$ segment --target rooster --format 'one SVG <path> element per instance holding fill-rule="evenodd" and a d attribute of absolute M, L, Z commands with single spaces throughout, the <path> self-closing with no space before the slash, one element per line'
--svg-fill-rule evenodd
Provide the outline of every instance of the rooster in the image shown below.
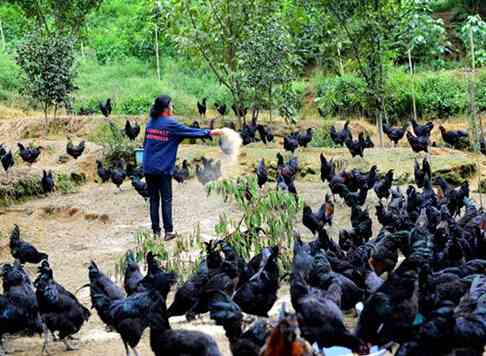
<path fill-rule="evenodd" d="M 214 105 L 219 114 L 224 118 L 227 112 L 227 107 L 225 103 L 219 104 L 217 101 Z"/>
<path fill-rule="evenodd" d="M 439 126 L 440 131 L 443 139 L 446 143 L 456 149 L 460 149 L 465 148 L 469 145 L 468 139 L 468 133 L 464 131 L 460 130 L 451 130 L 447 131 L 443 126 Z"/>
<path fill-rule="evenodd" d="M 19 143 L 17 143 L 17 144 L 19 148 L 19 152 L 20 156 L 24 162 L 26 162 L 30 164 L 32 164 L 36 162 L 41 152 L 42 147 L 30 147 L 26 148 L 23 144 Z"/>
<path fill-rule="evenodd" d="M 132 126 L 129 120 L 127 120 L 125 126 L 125 133 L 128 138 L 132 141 L 136 139 L 140 132 L 140 126 L 136 123 Z"/>
<path fill-rule="evenodd" d="M 410 145 L 412 149 L 415 153 L 419 153 L 422 151 L 428 153 L 428 147 L 430 143 L 430 141 L 429 136 L 415 136 L 410 132 L 408 130 L 406 135 Z"/>
<path fill-rule="evenodd" d="M 81 141 L 77 146 L 72 143 L 71 139 L 69 139 L 67 144 L 66 149 L 67 154 L 74 158 L 76 160 L 82 155 L 85 149 L 85 141 Z"/>
<path fill-rule="evenodd" d="M 312 128 L 308 128 L 305 133 L 300 133 L 298 136 L 298 141 L 300 146 L 306 148 L 311 141 L 312 141 L 313 135 L 313 130 Z"/>
<path fill-rule="evenodd" d="M 141 180 L 137 177 L 133 176 L 132 178 L 131 176 L 131 181 L 132 185 L 140 196 L 146 201 L 150 196 L 148 191 L 147 184 Z"/>
<path fill-rule="evenodd" d="M 197 106 L 199 114 L 201 117 L 205 117 L 206 116 L 207 108 L 207 98 L 203 98 L 202 102 L 200 103 L 198 100 L 197 105 Z"/>
<path fill-rule="evenodd" d="M 367 145 L 367 143 L 364 137 L 364 134 L 361 132 L 358 137 L 358 140 L 356 141 L 353 140 L 352 136 L 349 137 L 345 140 L 345 144 L 351 154 L 353 158 L 357 156 L 364 158 L 363 154 L 365 149 Z"/>
<path fill-rule="evenodd" d="M 187 160 L 184 160 L 181 167 L 176 167 L 176 168 L 173 175 L 174 179 L 180 184 L 185 183 L 183 182 L 189 178 L 189 164 Z"/>
<path fill-rule="evenodd" d="M 294 153 L 295 151 L 299 146 L 299 136 L 298 132 L 296 132 L 289 134 L 290 135 L 284 137 L 284 142 L 283 146 L 285 150 Z"/>
<path fill-rule="evenodd" d="M 391 127 L 385 124 L 383 126 L 383 131 L 387 136 L 394 144 L 396 146 L 400 140 L 404 137 L 406 131 L 405 129 L 400 127 L 396 128 L 397 127 Z"/>
<path fill-rule="evenodd" d="M 45 172 L 47 171 L 45 170 L 43 170 L 43 175 L 41 181 L 41 183 L 42 189 L 45 194 L 50 193 L 54 190 L 54 185 L 55 187 L 52 171 Z"/>
<path fill-rule="evenodd" d="M 17 224 L 11 232 L 10 239 L 10 249 L 12 257 L 20 262 L 20 264 L 30 263 L 34 264 L 38 264 L 42 261 L 48 259 L 48 255 L 44 253 L 38 251 L 34 246 L 20 238 L 20 230 Z"/>
<path fill-rule="evenodd" d="M 111 100 L 109 97 L 104 104 L 100 102 L 99 105 L 100 110 L 103 115 L 107 118 L 111 115 L 112 109 L 112 105 Z"/>
<path fill-rule="evenodd" d="M 299 323 L 296 315 L 284 312 L 277 326 L 273 330 L 260 354 L 262 356 L 310 356 L 314 355 L 313 349 L 308 342 L 300 337 Z"/>
<path fill-rule="evenodd" d="M 411 122 L 414 134 L 418 137 L 429 137 L 432 130 L 434 126 L 432 122 L 427 122 L 426 124 L 422 125 L 418 124 L 413 118 Z"/>
<path fill-rule="evenodd" d="M 346 121 L 342 130 L 338 132 L 337 132 L 335 127 L 333 125 L 330 130 L 330 135 L 332 140 L 336 145 L 340 146 L 344 145 L 345 141 L 350 138 L 353 138 L 350 136 L 352 136 L 351 132 L 348 127 L 349 125 L 349 121 Z"/>
<path fill-rule="evenodd" d="M 111 171 L 109 168 L 105 168 L 100 160 L 96 160 L 97 168 L 97 173 L 98 175 L 101 179 L 102 183 L 105 183 L 110 180 L 111 176 Z"/>
<path fill-rule="evenodd" d="M 262 188 L 264 185 L 268 180 L 268 172 L 266 168 L 264 159 L 261 159 L 258 164 L 256 169 L 257 181 L 259 187 Z"/>
<path fill-rule="evenodd" d="M 8 173 L 9 169 L 13 167 L 15 163 L 13 156 L 11 151 L 10 151 L 6 153 L 0 158 L 0 160 L 5 171 L 6 172 Z"/>
<path fill-rule="evenodd" d="M 423 188 L 426 176 L 431 177 L 432 177 L 432 173 L 430 165 L 427 159 L 425 157 L 422 164 L 422 170 L 420 167 L 419 162 L 415 159 L 414 172 L 415 182 L 419 188 Z"/>

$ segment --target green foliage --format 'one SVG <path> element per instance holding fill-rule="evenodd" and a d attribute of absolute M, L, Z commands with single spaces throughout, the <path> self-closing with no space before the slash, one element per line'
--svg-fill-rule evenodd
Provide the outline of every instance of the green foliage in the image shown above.
<path fill-rule="evenodd" d="M 97 129 L 90 135 L 89 139 L 94 142 L 103 146 L 104 150 L 104 157 L 106 161 L 111 162 L 115 160 L 123 159 L 126 163 L 133 164 L 135 159 L 134 156 L 135 149 L 139 147 L 137 143 L 128 139 L 123 133 L 122 128 L 118 126 L 113 122 L 106 122 L 96 128 Z"/>
<path fill-rule="evenodd" d="M 181 282 L 185 280 L 198 268 L 201 261 L 201 253 L 204 249 L 204 245 L 201 237 L 199 225 L 193 233 L 188 236 L 179 236 L 175 242 L 175 248 L 168 249 L 166 242 L 159 238 L 154 238 L 152 233 L 141 231 L 137 232 L 135 236 L 136 242 L 136 247 L 133 251 L 136 261 L 143 264 L 146 255 L 151 252 L 161 261 L 164 263 L 164 267 L 166 271 L 176 272 Z M 116 274 L 118 279 L 122 279 L 126 268 L 126 254 L 116 263 Z"/>
<path fill-rule="evenodd" d="M 313 147 L 335 147 L 335 145 L 331 138 L 330 134 L 330 130 L 331 126 L 335 125 L 335 121 L 326 120 L 321 123 L 318 128 L 314 129 L 313 138 L 310 144 Z"/>
<path fill-rule="evenodd" d="M 0 101 L 10 101 L 16 93 L 20 92 L 21 84 L 19 78 L 21 74 L 19 68 L 11 57 L 5 53 L 0 52 Z"/>
<path fill-rule="evenodd" d="M 332 76 L 322 77 L 317 80 L 317 96 L 316 101 L 318 106 L 322 109 L 325 114 L 332 115 L 341 115 L 346 116 L 350 114 L 363 114 L 366 109 L 366 84 L 363 79 L 352 74 L 346 74 L 342 76 Z"/>
<path fill-rule="evenodd" d="M 129 114 L 146 116 L 155 97 L 164 93 L 169 95 L 173 98 L 176 114 L 181 115 L 193 115 L 197 113 L 196 101 L 208 96 L 210 107 L 215 100 L 224 101 L 228 100 L 228 94 L 225 88 L 221 87 L 212 74 L 207 71 L 194 69 L 188 62 L 163 57 L 162 62 L 162 77 L 160 82 L 155 77 L 155 69 L 148 63 L 136 58 L 129 58 L 123 61 L 100 65 L 91 58 L 81 61 L 78 69 L 79 75 L 75 84 L 80 88 L 76 95 L 74 107 L 77 112 L 81 107 L 92 109 L 97 112 L 99 103 L 109 97 L 113 99 L 114 104 L 113 113 L 118 114 Z"/>
<path fill-rule="evenodd" d="M 227 241 L 241 256 L 248 260 L 256 254 L 261 252 L 265 247 L 278 244 L 284 250 L 280 259 L 285 271 L 289 271 L 291 260 L 291 250 L 293 243 L 293 232 L 295 224 L 302 208 L 302 202 L 289 193 L 274 190 L 266 191 L 260 190 L 257 185 L 255 177 L 245 177 L 235 180 L 226 180 L 213 182 L 208 185 L 208 194 L 215 192 L 221 195 L 225 201 L 233 201 L 241 213 L 241 218 L 237 220 L 225 215 L 220 216 L 220 221 L 215 228 L 216 234 Z M 249 201 L 246 197 L 248 192 L 253 196 Z M 258 233 L 263 231 L 263 237 Z"/>
<path fill-rule="evenodd" d="M 12 0 L 11 2 L 19 7 L 24 13 L 25 17 L 29 20 L 34 20 L 38 31 L 50 35 L 59 34 L 69 35 L 75 37 L 79 35 L 88 15 L 92 10 L 96 9 L 103 0 L 72 0 L 68 1 L 58 0 Z"/>
<path fill-rule="evenodd" d="M 428 4 L 421 1 L 413 2 L 413 11 L 411 16 L 405 16 L 403 19 L 402 28 L 397 40 L 401 57 L 406 57 L 406 52 L 410 50 L 413 58 L 425 62 L 439 57 L 445 53 L 447 46 L 452 45 L 446 41 L 446 33 L 442 19 L 433 17 Z"/>
<path fill-rule="evenodd" d="M 419 117 L 435 119 L 440 118 L 444 119 L 466 113 L 468 105 L 467 96 L 467 86 L 463 76 L 459 76 L 456 72 L 423 72 L 415 75 L 415 90 L 417 110 Z M 318 95 L 316 99 L 317 104 L 328 116 L 345 115 L 361 115 L 368 110 L 367 106 L 365 85 L 360 77 L 348 74 L 344 76 L 319 76 L 314 79 Z M 388 120 L 393 123 L 408 120 L 412 111 L 412 80 L 406 68 L 388 68 L 384 89 L 385 109 Z M 476 102 L 478 111 L 485 110 L 486 94 L 485 84 L 486 80 L 486 71 L 481 71 L 477 80 Z"/>
<path fill-rule="evenodd" d="M 17 52 L 16 61 L 22 69 L 26 78 L 24 85 L 25 93 L 31 96 L 37 102 L 42 104 L 45 115 L 47 120 L 47 109 L 53 106 L 57 107 L 63 105 L 69 107 L 70 96 L 74 89 L 74 61 L 73 42 L 72 38 L 57 34 L 53 34 L 46 36 L 39 32 L 33 32 L 27 36 L 22 44 L 18 47 Z"/>
<path fill-rule="evenodd" d="M 471 58 L 472 53 L 471 44 L 471 37 L 472 37 L 474 44 L 475 66 L 481 66 L 486 65 L 486 22 L 478 15 L 468 17 L 464 24 L 461 28 L 460 33 L 461 38 L 464 44 L 467 49 L 469 57 Z M 470 63 L 473 61 L 470 58 Z"/>

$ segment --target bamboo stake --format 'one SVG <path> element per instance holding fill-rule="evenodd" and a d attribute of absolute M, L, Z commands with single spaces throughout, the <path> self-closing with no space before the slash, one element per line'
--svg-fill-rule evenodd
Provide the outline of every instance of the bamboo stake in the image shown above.
<path fill-rule="evenodd" d="M 411 49 L 408 50 L 408 55 L 410 74 L 412 82 L 412 95 L 413 113 L 413 117 L 416 122 L 417 119 L 416 100 L 415 88 L 415 84 L 414 71 L 413 66 L 411 53 Z"/>

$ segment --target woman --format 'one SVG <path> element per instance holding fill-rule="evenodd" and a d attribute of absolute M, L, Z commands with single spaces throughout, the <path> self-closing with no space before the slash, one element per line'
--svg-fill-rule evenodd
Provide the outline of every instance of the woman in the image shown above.
<path fill-rule="evenodd" d="M 162 215 L 166 241 L 170 240 L 176 237 L 173 229 L 172 216 L 172 176 L 174 172 L 178 146 L 184 138 L 207 138 L 211 136 L 222 136 L 222 130 L 214 130 L 190 128 L 177 122 L 173 114 L 173 107 L 170 97 L 164 95 L 156 98 L 150 111 L 150 115 L 145 132 L 143 168 L 150 197 L 150 214 L 153 232 L 158 238 L 161 233 L 159 211 L 160 201 L 162 201 Z"/>

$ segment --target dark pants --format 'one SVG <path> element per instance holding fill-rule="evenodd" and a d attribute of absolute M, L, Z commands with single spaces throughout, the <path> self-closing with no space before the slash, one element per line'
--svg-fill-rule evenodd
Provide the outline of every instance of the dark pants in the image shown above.
<path fill-rule="evenodd" d="M 159 211 L 161 198 L 162 200 L 162 212 L 163 224 L 165 232 L 173 232 L 172 215 L 172 176 L 168 175 L 147 175 L 146 173 L 145 177 L 150 198 L 150 214 L 152 225 L 152 229 L 154 233 L 161 233 Z"/>

